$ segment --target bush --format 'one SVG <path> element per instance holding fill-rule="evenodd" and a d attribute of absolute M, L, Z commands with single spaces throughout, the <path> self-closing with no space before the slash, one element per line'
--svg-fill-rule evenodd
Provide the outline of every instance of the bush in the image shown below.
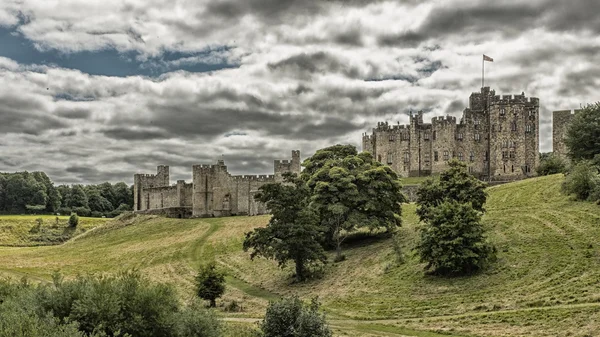
<path fill-rule="evenodd" d="M 221 270 L 218 269 L 214 261 L 204 265 L 202 265 L 196 278 L 196 288 L 198 297 L 210 301 L 210 307 L 216 307 L 216 299 L 222 296 L 225 290 L 225 273 Z"/>
<path fill-rule="evenodd" d="M 538 175 L 542 176 L 567 172 L 567 164 L 565 160 L 559 156 L 551 153 L 549 154 L 545 154 L 541 156 L 540 160 L 540 164 L 536 170 Z"/>
<path fill-rule="evenodd" d="M 73 212 L 69 218 L 68 223 L 70 227 L 77 227 L 79 223 L 79 218 L 77 214 Z"/>
<path fill-rule="evenodd" d="M 570 173 L 566 177 L 562 187 L 564 193 L 568 195 L 574 195 L 579 200 L 588 200 L 593 201 L 600 200 L 600 176 L 598 173 L 598 169 L 592 162 L 586 161 L 581 161 L 573 167 Z"/>
<path fill-rule="evenodd" d="M 82 216 L 87 217 L 91 215 L 91 211 L 89 208 L 85 207 L 74 207 L 72 210 L 72 212 L 77 214 L 80 216 Z"/>
<path fill-rule="evenodd" d="M 324 314 L 319 313 L 319 304 L 317 300 L 313 299 L 310 305 L 306 305 L 297 297 L 290 298 L 270 303 L 266 311 L 264 321 L 259 325 L 264 337 L 331 337 L 332 333 L 327 324 Z"/>
<path fill-rule="evenodd" d="M 174 288 L 165 284 L 153 284 L 135 272 L 125 272 L 115 276 L 80 276 L 70 281 L 64 281 L 58 274 L 54 275 L 54 283 L 49 286 L 36 287 L 33 299 L 28 305 L 33 307 L 32 311 L 44 315 L 51 313 L 58 323 L 63 326 L 73 323 L 77 324 L 78 329 L 88 335 L 98 334 L 104 336 L 159 337 L 220 337 L 220 324 L 214 314 L 196 305 L 182 308 Z"/>
<path fill-rule="evenodd" d="M 468 203 L 462 203 L 452 200 L 448 200 L 431 210 L 430 217 L 424 226 L 420 227 L 421 239 L 417 249 L 421 257 L 421 262 L 427 262 L 426 269 L 440 275 L 455 275 L 468 274 L 482 269 L 486 263 L 495 257 L 495 248 L 486 242 L 483 227 L 480 223 L 481 213 L 476 210 Z"/>

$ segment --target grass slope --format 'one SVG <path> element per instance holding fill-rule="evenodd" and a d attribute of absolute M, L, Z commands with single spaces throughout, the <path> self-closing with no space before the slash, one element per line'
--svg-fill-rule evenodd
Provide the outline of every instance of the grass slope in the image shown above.
<path fill-rule="evenodd" d="M 79 217 L 79 226 L 75 229 L 69 228 L 68 223 L 69 216 L 37 215 L 0 215 L 0 246 L 34 246 L 60 244 L 74 236 L 105 223 L 109 219 Z M 38 228 L 38 223 L 37 219 L 42 219 L 42 224 Z"/>
<path fill-rule="evenodd" d="M 413 205 L 404 205 L 404 225 L 400 230 L 406 263 L 396 266 L 391 240 L 383 237 L 351 244 L 345 250 L 347 261 L 328 265 L 323 278 L 303 284 L 292 284 L 291 267 L 281 271 L 273 262 L 260 259 L 251 262 L 241 249 L 244 233 L 267 222 L 269 216 L 208 219 L 168 219 L 148 216 L 135 218 L 128 222 L 108 223 L 60 246 L 46 247 L 0 247 L 0 273 L 46 280 L 56 268 L 69 275 L 85 272 L 113 272 L 128 268 L 138 268 L 156 280 L 173 282 L 178 286 L 184 299 L 193 296 L 193 275 L 199 262 L 215 259 L 229 270 L 228 289 L 223 302 L 240 301 L 246 311 L 237 314 L 225 313 L 234 326 L 248 324 L 261 315 L 269 299 L 296 293 L 306 298 L 317 295 L 330 315 L 337 336 L 438 336 L 442 333 L 455 336 L 593 336 L 600 328 L 600 253 L 598 239 L 600 235 L 600 208 L 590 203 L 575 202 L 560 194 L 561 175 L 556 175 L 491 187 L 484 222 L 499 250 L 497 263 L 484 273 L 472 277 L 445 279 L 424 275 L 422 265 L 412 251 L 418 237 L 416 230 L 418 224 Z"/>

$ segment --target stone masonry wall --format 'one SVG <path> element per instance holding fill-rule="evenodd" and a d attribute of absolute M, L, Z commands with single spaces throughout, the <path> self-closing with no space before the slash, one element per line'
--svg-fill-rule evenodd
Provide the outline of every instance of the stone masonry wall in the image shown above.
<path fill-rule="evenodd" d="M 568 149 L 565 143 L 565 139 L 568 126 L 576 113 L 581 110 L 563 110 L 561 111 L 554 111 L 552 114 L 553 122 L 552 120 L 553 128 L 552 134 L 553 146 L 553 153 L 567 160 L 568 153 Z"/>

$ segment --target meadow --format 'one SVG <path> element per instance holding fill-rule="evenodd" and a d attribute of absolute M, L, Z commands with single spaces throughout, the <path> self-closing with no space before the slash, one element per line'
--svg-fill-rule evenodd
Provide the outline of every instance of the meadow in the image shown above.
<path fill-rule="evenodd" d="M 184 302 L 193 296 L 193 278 L 200 263 L 214 259 L 228 271 L 226 295 L 218 302 L 220 313 L 227 320 L 230 336 L 243 336 L 243 330 L 250 329 L 261 316 L 269 300 L 296 293 L 304 298 L 319 297 L 337 336 L 594 336 L 600 329 L 600 253 L 598 241 L 600 234 L 600 206 L 590 203 L 573 201 L 560 193 L 561 174 L 490 187 L 484 223 L 489 232 L 489 238 L 498 248 L 498 260 L 484 272 L 470 277 L 442 278 L 426 275 L 413 249 L 418 239 L 418 223 L 414 204 L 403 205 L 403 225 L 399 230 L 399 242 L 404 261 L 398 261 L 393 241 L 388 234 L 359 235 L 344 246 L 345 262 L 327 264 L 321 278 L 300 284 L 293 283 L 291 267 L 280 269 L 273 262 L 262 259 L 250 260 L 249 254 L 241 250 L 244 233 L 267 223 L 268 216 L 199 219 L 169 219 L 153 216 L 130 216 L 95 227 L 59 246 L 33 247 L 0 247 L 0 275 L 16 278 L 26 277 L 33 280 L 48 281 L 54 271 L 59 270 L 67 276 L 82 273 L 112 273 L 125 269 L 137 268 L 153 280 L 175 283 Z M 234 301 L 243 308 L 240 312 L 225 311 Z"/>
<path fill-rule="evenodd" d="M 60 244 L 75 236 L 83 233 L 88 230 L 104 224 L 109 219 L 103 218 L 94 218 L 80 217 L 78 228 L 70 228 L 68 225 L 69 216 L 41 215 L 0 215 L 0 246 L 30 246 L 53 245 Z"/>

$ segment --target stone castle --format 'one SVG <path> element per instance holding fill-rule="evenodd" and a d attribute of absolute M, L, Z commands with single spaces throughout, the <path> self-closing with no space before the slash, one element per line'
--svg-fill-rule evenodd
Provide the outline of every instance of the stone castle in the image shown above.
<path fill-rule="evenodd" d="M 581 110 L 577 109 L 573 111 L 567 110 L 554 111 L 552 115 L 552 120 L 553 128 L 552 135 L 553 153 L 559 156 L 564 159 L 568 159 L 567 155 L 568 151 L 564 141 L 566 136 L 568 126 L 573 118 L 573 117 Z"/>
<path fill-rule="evenodd" d="M 176 184 L 170 186 L 168 166 L 157 166 L 157 174 L 134 174 L 134 212 L 165 215 L 171 217 L 187 218 L 192 217 L 211 217 L 237 215 L 257 215 L 267 213 L 265 205 L 255 200 L 254 196 L 258 191 L 259 187 L 265 184 L 283 181 L 282 174 L 286 172 L 300 173 L 300 151 L 292 151 L 292 160 L 274 160 L 274 175 L 230 175 L 223 160 L 219 160 L 216 165 L 192 165 L 192 183 L 187 183 L 183 180 L 178 180 Z"/>
<path fill-rule="evenodd" d="M 493 181 L 510 181 L 532 176 L 539 162 L 539 98 L 527 98 L 523 93 L 519 95 L 498 95 L 488 87 L 483 87 L 480 92 L 470 94 L 468 107 L 464 109 L 462 117 L 458 123 L 455 117 L 434 117 L 430 123 L 424 123 L 422 112 L 410 115 L 410 125 L 391 125 L 386 122 L 380 122 L 371 134 L 363 134 L 362 143 L 363 151 L 369 151 L 379 161 L 390 166 L 403 177 L 437 174 L 447 169 L 449 159 L 456 158 L 467 163 L 471 173 L 484 180 Z"/>

